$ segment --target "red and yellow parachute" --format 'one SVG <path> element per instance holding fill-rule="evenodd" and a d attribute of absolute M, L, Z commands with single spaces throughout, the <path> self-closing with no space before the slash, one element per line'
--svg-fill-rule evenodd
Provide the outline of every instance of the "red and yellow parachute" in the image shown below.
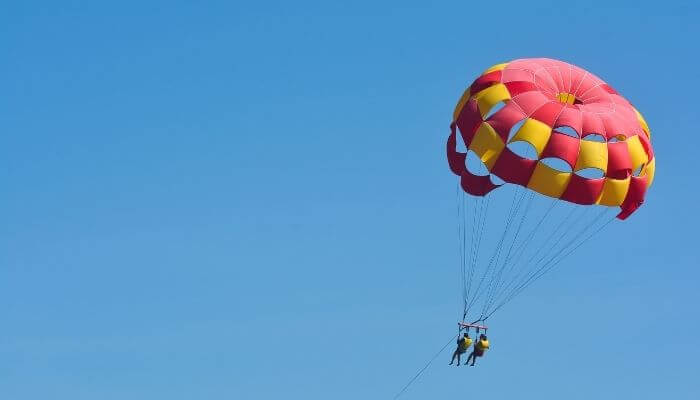
<path fill-rule="evenodd" d="M 458 132 L 469 150 L 473 151 L 485 164 L 490 173 L 509 183 L 520 185 L 544 195 L 583 205 L 619 206 L 621 211 L 617 218 L 625 219 L 642 204 L 647 189 L 653 181 L 655 160 L 648 126 L 641 114 L 612 87 L 596 76 L 576 66 L 552 59 L 538 58 L 517 60 L 493 66 L 476 79 L 463 95 L 455 109 L 447 146 L 447 154 L 451 170 L 461 177 L 462 188 L 469 194 L 483 196 L 498 187 L 489 176 L 472 174 L 465 166 L 466 154 L 456 150 L 456 136 Z M 525 158 L 510 150 L 507 144 L 520 141 L 528 142 L 536 151 L 536 158 Z M 556 158 L 564 160 L 573 171 L 562 171 L 549 167 L 542 159 Z M 599 178 L 587 178 L 575 172 L 592 168 L 602 171 L 603 176 Z M 586 140 L 590 136 L 603 136 L 605 142 Z M 492 109 L 500 103 L 505 105 L 493 114 Z M 577 135 L 563 133 L 560 129 L 565 127 Z M 519 128 L 512 133 L 512 128 L 519 123 Z"/>
<path fill-rule="evenodd" d="M 517 59 L 490 67 L 470 85 L 456 105 L 447 144 L 447 156 L 450 168 L 460 179 L 461 192 L 458 207 L 462 278 L 463 319 L 485 320 L 536 280 L 553 268 L 590 238 L 600 238 L 601 230 L 616 218 L 624 220 L 641 206 L 654 177 L 655 159 L 648 125 L 638 110 L 608 84 L 596 76 L 574 65 L 547 58 Z M 479 253 L 483 243 L 490 244 L 491 251 Z"/>

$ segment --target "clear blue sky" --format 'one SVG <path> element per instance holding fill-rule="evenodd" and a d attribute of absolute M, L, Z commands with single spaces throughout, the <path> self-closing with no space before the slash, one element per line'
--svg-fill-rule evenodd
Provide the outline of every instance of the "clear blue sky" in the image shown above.
<path fill-rule="evenodd" d="M 623 224 L 612 225 L 608 242 L 588 243 L 560 269 L 540 281 L 493 318 L 490 334 L 493 348 L 478 368 L 447 368 L 447 351 L 405 395 L 405 399 L 472 397 L 500 399 L 697 399 L 700 392 L 697 227 L 698 99 L 698 6 L 638 2 L 614 7 L 586 2 L 384 2 L 196 2 L 160 1 L 84 2 L 3 2 L 0 17 L 0 397 L 10 400 L 45 399 L 389 399 L 454 332 L 459 304 L 454 178 L 447 166 L 443 149 L 453 105 L 471 80 L 488 65 L 517 58 L 545 56 L 566 60 L 595 72 L 635 103 L 650 123 L 658 162 L 656 179 L 644 207 Z"/>

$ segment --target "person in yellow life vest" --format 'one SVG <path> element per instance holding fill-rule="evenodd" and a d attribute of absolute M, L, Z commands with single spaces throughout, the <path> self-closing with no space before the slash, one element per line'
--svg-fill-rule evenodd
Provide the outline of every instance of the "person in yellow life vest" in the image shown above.
<path fill-rule="evenodd" d="M 467 350 L 471 345 L 473 341 L 469 336 L 467 332 L 465 332 L 462 338 L 457 337 L 457 348 L 454 352 L 451 361 L 449 365 L 453 365 L 455 358 L 457 359 L 457 366 L 461 365 L 460 364 L 460 359 L 462 354 L 466 353 Z"/>
<path fill-rule="evenodd" d="M 474 345 L 472 353 L 469 356 L 465 364 L 469 364 L 469 360 L 472 359 L 471 366 L 474 366 L 477 357 L 481 357 L 484 355 L 485 351 L 489 349 L 489 342 L 485 334 L 481 334 L 478 341 Z"/>

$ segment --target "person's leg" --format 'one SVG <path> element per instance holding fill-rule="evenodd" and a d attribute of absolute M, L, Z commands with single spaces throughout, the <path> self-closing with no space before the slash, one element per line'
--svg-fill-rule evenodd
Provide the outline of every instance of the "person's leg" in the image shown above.
<path fill-rule="evenodd" d="M 484 353 L 484 351 L 483 349 L 476 352 L 475 353 L 474 359 L 472 363 L 472 365 L 474 365 L 476 361 L 477 358 L 483 357 Z"/>
<path fill-rule="evenodd" d="M 469 363 L 471 359 L 475 359 L 475 353 L 472 351 L 468 357 L 467 360 L 465 364 L 469 364 Z"/>
<path fill-rule="evenodd" d="M 456 351 L 454 352 L 450 363 L 449 364 L 449 365 L 453 365 L 455 358 L 458 357 L 458 350 L 454 350 Z M 458 362 L 459 364 L 459 359 Z"/>
<path fill-rule="evenodd" d="M 457 366 L 459 366 L 460 365 L 461 355 L 463 353 L 459 352 L 458 351 L 457 358 Z"/>

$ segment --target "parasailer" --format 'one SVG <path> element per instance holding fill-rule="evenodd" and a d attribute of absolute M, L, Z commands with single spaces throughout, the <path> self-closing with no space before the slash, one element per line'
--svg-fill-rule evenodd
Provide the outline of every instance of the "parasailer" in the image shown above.
<path fill-rule="evenodd" d="M 478 341 L 474 345 L 472 353 L 468 357 L 466 364 L 468 364 L 471 359 L 471 366 L 475 366 L 476 358 L 479 357 L 483 357 L 485 353 L 490 347 L 490 345 L 486 335 L 481 334 Z"/>
<path fill-rule="evenodd" d="M 462 285 L 462 307 L 460 329 L 471 326 L 465 322 L 468 316 L 482 324 L 492 315 L 592 237 L 602 244 L 615 242 L 616 238 L 603 235 L 601 230 L 615 219 L 625 220 L 643 204 L 647 190 L 653 181 L 656 163 L 648 125 L 640 112 L 605 81 L 577 66 L 553 59 L 531 58 L 497 64 L 483 72 L 467 89 L 455 108 L 447 142 L 447 157 L 450 168 L 459 178 L 458 211 Z M 489 345 L 485 335 L 480 335 L 467 362 L 482 356 Z M 605 254 L 602 248 L 587 257 L 596 264 Z M 485 254 L 479 250 L 485 246 L 490 250 Z M 609 211 L 619 206 L 615 216 Z"/>
<path fill-rule="evenodd" d="M 457 347 L 452 356 L 451 361 L 449 365 L 453 365 L 456 357 L 457 361 L 457 366 L 461 365 L 460 364 L 461 355 L 466 353 L 467 350 L 471 345 L 473 341 L 469 336 L 468 332 L 464 332 L 463 337 L 457 339 Z"/>
<path fill-rule="evenodd" d="M 442 348 L 393 398 L 398 398 L 457 337 L 458 344 L 450 365 L 469 347 L 462 344 L 472 327 L 478 337 L 467 360 L 472 366 L 490 347 L 485 323 L 494 314 L 589 240 L 594 239 L 599 245 L 580 259 L 591 268 L 603 264 L 611 246 L 621 242 L 621 237 L 604 234 L 604 228 L 616 219 L 625 220 L 642 206 L 648 189 L 653 182 L 656 164 L 649 126 L 639 111 L 606 82 L 580 67 L 549 58 L 530 58 L 494 65 L 482 73 L 465 91 L 454 111 L 447 144 L 447 157 L 450 169 L 459 177 L 458 204 L 457 208 L 461 282 L 461 320 L 458 324 L 458 332 Z"/>

